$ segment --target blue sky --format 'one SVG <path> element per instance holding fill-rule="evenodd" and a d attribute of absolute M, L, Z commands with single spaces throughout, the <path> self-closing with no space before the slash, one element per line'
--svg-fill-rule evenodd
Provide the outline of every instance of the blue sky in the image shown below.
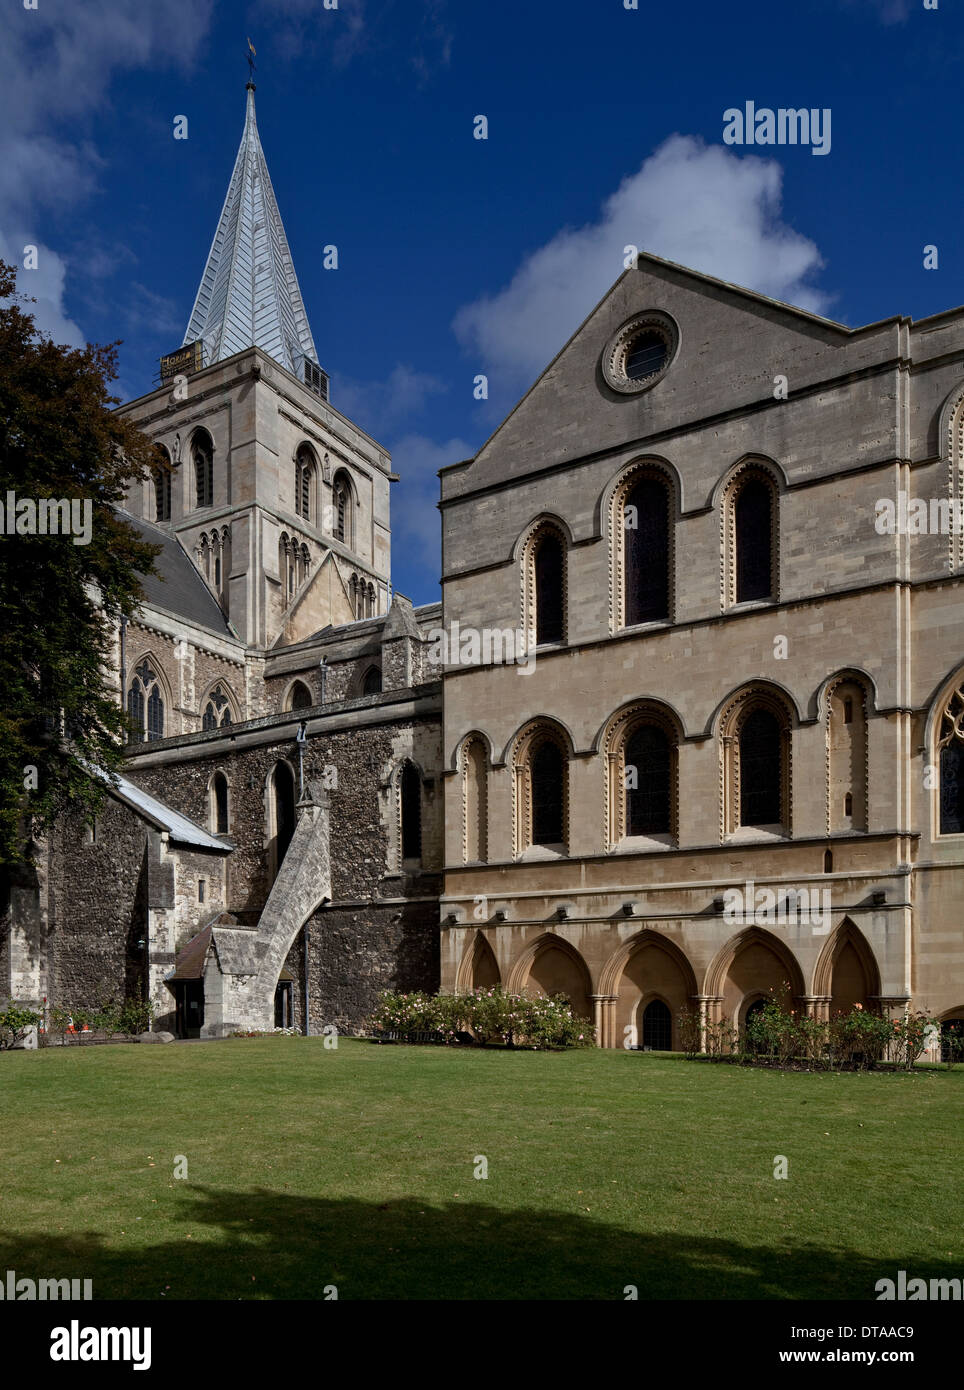
<path fill-rule="evenodd" d="M 391 450 L 400 475 L 393 500 L 393 582 L 419 603 L 438 597 L 437 468 L 473 454 L 619 273 L 627 242 L 855 325 L 901 312 L 919 318 L 963 303 L 962 183 L 956 158 L 964 83 L 964 26 L 952 0 L 815 0 L 723 6 L 703 0 L 626 9 L 623 0 L 423 0 L 340 0 L 333 11 L 318 0 L 39 0 L 36 11 L 7 0 L 0 33 L 0 255 L 21 264 L 24 244 L 40 246 L 40 267 L 20 274 L 21 287 L 39 298 L 38 319 L 61 342 L 122 340 L 119 392 L 125 399 L 150 389 L 160 354 L 180 344 L 242 134 L 247 34 L 257 47 L 258 124 L 322 364 L 332 377 L 332 401 Z M 750 100 L 760 106 L 831 108 L 832 143 L 825 157 L 804 148 L 724 146 L 724 111 Z M 490 400 L 475 401 L 472 382 L 479 371 L 489 375 Z M 324 270 L 322 247 L 338 246 L 339 269 Z M 938 246 L 939 269 L 924 270 L 924 246 Z M 172 139 L 177 115 L 189 117 L 189 139 Z M 473 139 L 473 119 L 488 117 L 488 140 Z"/>

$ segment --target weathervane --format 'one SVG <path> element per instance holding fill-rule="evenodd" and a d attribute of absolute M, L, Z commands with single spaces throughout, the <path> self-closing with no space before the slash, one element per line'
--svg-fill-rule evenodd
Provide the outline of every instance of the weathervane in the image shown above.
<path fill-rule="evenodd" d="M 253 86 L 253 77 L 255 69 L 255 64 L 254 59 L 256 55 L 256 51 L 249 37 L 247 39 L 248 52 L 247 59 L 249 67 L 249 84 Z"/>

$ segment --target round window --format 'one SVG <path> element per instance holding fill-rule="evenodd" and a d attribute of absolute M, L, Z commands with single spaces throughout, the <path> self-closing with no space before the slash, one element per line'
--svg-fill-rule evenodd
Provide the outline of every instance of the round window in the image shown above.
<path fill-rule="evenodd" d="M 635 316 L 610 339 L 603 356 L 602 365 L 604 378 L 610 387 L 624 394 L 634 394 L 649 388 L 659 380 L 671 364 L 679 345 L 679 335 L 676 323 L 665 314 L 654 311 Z"/>

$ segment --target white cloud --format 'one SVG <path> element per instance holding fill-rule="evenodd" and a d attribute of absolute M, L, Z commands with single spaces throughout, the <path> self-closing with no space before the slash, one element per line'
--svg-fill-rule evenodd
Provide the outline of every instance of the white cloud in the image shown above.
<path fill-rule="evenodd" d="M 21 304 L 23 311 L 32 315 L 39 329 L 50 336 L 54 342 L 76 347 L 84 346 L 85 337 L 79 325 L 65 315 L 63 303 L 66 268 L 64 261 L 58 254 L 42 244 L 32 243 L 27 235 L 13 235 L 9 239 L 0 231 L 0 258 L 17 268 L 17 292 L 36 299 L 36 303 Z M 24 249 L 28 245 L 36 245 L 37 268 L 32 270 L 24 269 Z"/>
<path fill-rule="evenodd" d="M 0 54 L 0 126 L 4 131 L 4 156 L 0 168 L 0 238 L 5 258 L 22 267 L 22 245 L 43 243 L 44 216 L 48 210 L 76 206 L 93 192 L 102 161 L 83 129 L 89 116 L 103 105 L 114 73 L 140 67 L 174 65 L 189 69 L 208 30 L 215 0 L 87 0 L 78 4 L 42 4 L 34 11 L 17 6 L 5 24 Z M 18 273 L 18 288 L 38 298 L 34 311 L 39 324 L 57 340 L 76 344 L 80 331 L 63 309 L 66 273 L 72 269 L 70 249 L 43 246 L 39 271 Z"/>
<path fill-rule="evenodd" d="M 722 146 L 707 146 L 696 138 L 674 134 L 604 202 L 598 221 L 579 228 L 565 228 L 524 260 L 508 286 L 460 308 L 452 327 L 465 350 L 476 355 L 493 379 L 492 392 L 499 396 L 528 384 L 540 374 L 624 268 L 624 248 L 628 245 L 817 312 L 825 312 L 827 297 L 806 282 L 823 265 L 817 246 L 781 220 L 782 169 L 775 160 L 734 154 Z"/>
<path fill-rule="evenodd" d="M 401 481 L 393 486 L 392 507 L 393 550 L 396 556 L 404 552 L 410 565 L 421 570 L 434 581 L 438 581 L 441 567 L 440 552 L 441 520 L 437 505 L 439 493 L 438 469 L 473 456 L 475 449 L 457 436 L 441 443 L 419 434 L 408 434 L 392 444 L 392 464 Z"/>
<path fill-rule="evenodd" d="M 446 384 L 431 374 L 417 371 L 411 365 L 397 363 L 385 381 L 362 381 L 333 374 L 332 404 L 362 429 L 380 440 L 422 410 L 428 397 L 446 391 Z"/>

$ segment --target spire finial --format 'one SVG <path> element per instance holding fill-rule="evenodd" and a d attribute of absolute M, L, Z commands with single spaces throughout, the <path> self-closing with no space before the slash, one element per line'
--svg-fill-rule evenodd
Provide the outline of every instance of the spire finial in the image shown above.
<path fill-rule="evenodd" d="M 247 60 L 249 67 L 249 79 L 246 85 L 247 90 L 255 90 L 255 85 L 253 79 L 255 68 L 254 58 L 256 57 L 256 51 L 249 36 L 247 42 L 248 49 Z"/>

